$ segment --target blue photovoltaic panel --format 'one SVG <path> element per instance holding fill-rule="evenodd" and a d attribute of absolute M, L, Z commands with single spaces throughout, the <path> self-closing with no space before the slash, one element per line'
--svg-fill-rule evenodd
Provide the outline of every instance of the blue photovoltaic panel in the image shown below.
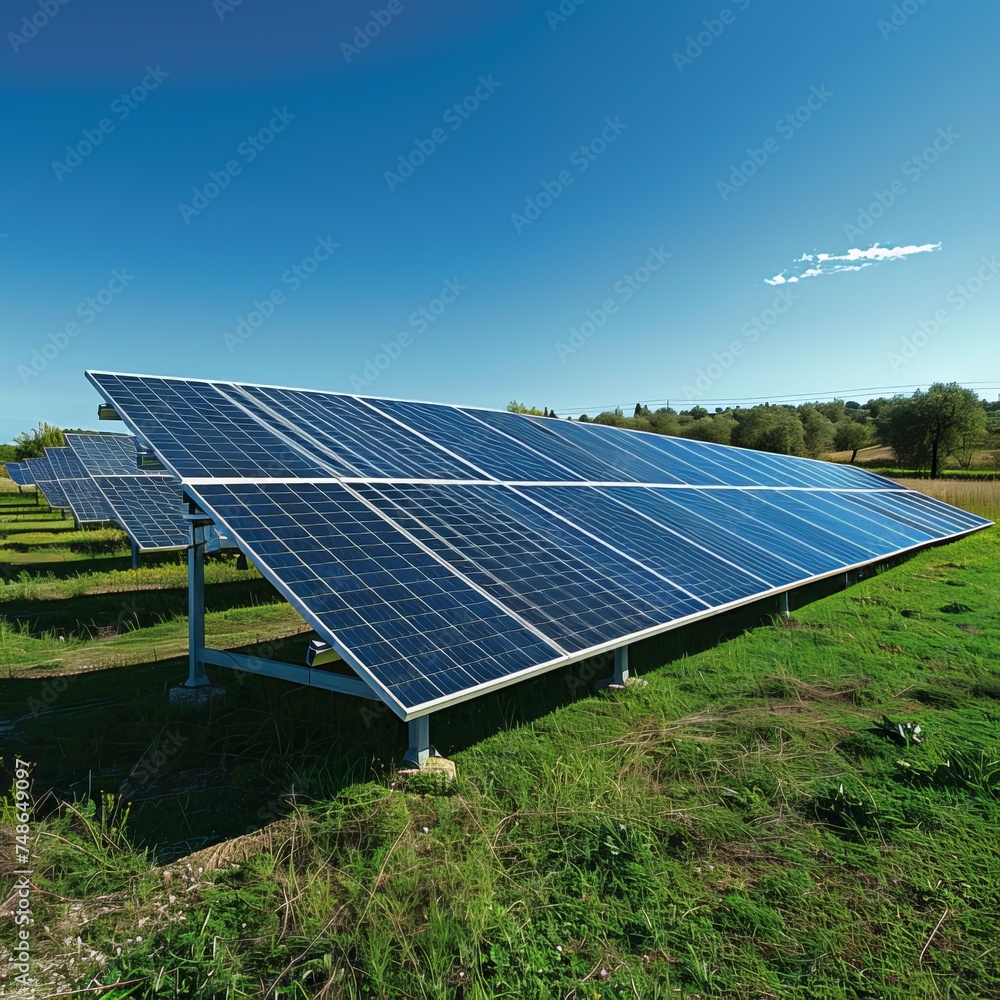
<path fill-rule="evenodd" d="M 770 492 L 757 492 L 745 490 L 713 491 L 708 497 L 718 508 L 727 507 L 740 513 L 792 541 L 811 548 L 815 553 L 832 560 L 838 567 L 862 563 L 876 556 L 874 550 L 843 538 L 830 529 L 821 527 L 807 520 L 799 514 L 789 513 L 780 502 L 776 503 L 770 500 Z"/>
<path fill-rule="evenodd" d="M 877 549 L 881 551 L 887 544 L 901 549 L 923 544 L 936 537 L 932 532 L 911 527 L 892 517 L 883 511 L 860 505 L 854 501 L 855 493 L 839 491 L 815 491 L 798 491 L 791 495 L 800 502 L 823 513 L 828 518 L 831 526 L 846 524 L 874 538 Z M 876 498 L 882 494 L 866 490 L 862 496 Z"/>
<path fill-rule="evenodd" d="M 803 567 L 767 547 L 768 541 L 774 541 L 773 536 L 762 544 L 753 541 L 740 532 L 737 523 L 727 527 L 718 517 L 713 517 L 710 509 L 704 514 L 693 505 L 685 506 L 681 501 L 687 492 L 649 487 L 614 487 L 600 491 L 627 509 L 639 513 L 707 549 L 715 555 L 762 579 L 769 584 L 769 589 L 787 586 L 812 575 Z"/>
<path fill-rule="evenodd" d="M 566 518 L 621 550 L 635 552 L 644 563 L 710 605 L 716 606 L 743 599 L 770 588 L 769 582 L 671 528 L 617 502 L 608 494 L 595 489 L 568 487 L 530 486 L 519 489 L 523 495 L 542 504 L 546 509 Z"/>
<path fill-rule="evenodd" d="M 315 628 L 402 717 L 411 718 L 534 674 L 731 607 L 984 527 L 988 522 L 860 469 L 641 432 L 487 410 L 220 382 L 89 373 L 107 400 L 183 484 L 185 491 L 244 549 Z"/>
<path fill-rule="evenodd" d="M 115 519 L 141 550 L 175 549 L 186 548 L 189 540 L 189 527 L 184 515 L 187 509 L 182 497 L 182 488 L 176 480 L 164 476 L 140 473 L 123 476 L 103 476 L 96 480 L 111 506 Z"/>
<path fill-rule="evenodd" d="M 68 433 L 64 435 L 67 444 L 73 451 L 91 476 L 108 475 L 130 475 L 138 472 L 136 439 L 132 435 L 122 434 L 80 434 Z"/>
<path fill-rule="evenodd" d="M 35 459 L 24 460 L 38 488 L 42 493 L 50 507 L 60 509 L 70 509 L 69 502 L 47 457 L 45 456 Z"/>
<path fill-rule="evenodd" d="M 113 520 L 113 514 L 107 501 L 74 452 L 68 447 L 46 448 L 46 457 L 68 502 L 70 510 L 79 523 L 101 523 Z"/>
<path fill-rule="evenodd" d="M 799 580 L 832 572 L 849 565 L 845 559 L 816 547 L 809 542 L 785 531 L 780 526 L 756 517 L 762 511 L 754 509 L 754 503 L 748 505 L 749 513 L 739 509 L 738 491 L 705 491 L 687 489 L 663 491 L 666 499 L 757 545 L 773 557 L 782 559 L 798 567 L 801 572 Z"/>
<path fill-rule="evenodd" d="M 312 447 L 317 443 L 328 453 L 332 453 L 350 476 L 366 478 L 430 478 L 457 479 L 480 478 L 476 470 L 394 421 L 388 419 L 376 409 L 352 397 L 300 391 L 246 387 L 244 391 L 261 406 L 264 417 L 277 416 L 291 433 L 297 431 L 307 439 L 307 446 Z"/>
<path fill-rule="evenodd" d="M 92 378 L 108 399 L 114 398 L 119 406 L 118 412 L 138 435 L 151 443 L 155 440 L 157 453 L 163 463 L 181 477 L 306 477 L 329 476 L 335 464 L 332 460 L 309 459 L 281 434 L 262 425 L 241 403 L 226 395 L 212 383 L 191 382 L 175 379 L 155 379 L 92 373 Z M 338 474 L 351 475 L 350 470 L 341 465 Z"/>
<path fill-rule="evenodd" d="M 478 478 L 511 481 L 546 481 L 581 480 L 580 474 L 571 467 L 540 454 L 515 440 L 498 433 L 458 408 L 431 404 L 378 399 L 368 401 L 379 410 L 411 427 L 454 453 L 461 455 L 471 466 L 482 471 Z"/>
<path fill-rule="evenodd" d="M 877 505 L 878 509 L 888 512 L 912 525 L 928 530 L 936 538 L 959 532 L 985 527 L 991 522 L 927 496 L 908 490 L 901 493 L 857 494 L 851 495 L 866 506 Z"/>
<path fill-rule="evenodd" d="M 632 480 L 638 482 L 654 481 L 666 484 L 684 484 L 686 480 L 677 465 L 638 441 L 639 447 L 630 447 L 635 441 L 628 436 L 617 433 L 620 429 L 600 424 L 579 424 L 551 419 L 544 427 L 569 442 L 600 458 L 611 467 L 619 471 L 618 478 L 624 481 Z"/>
<path fill-rule="evenodd" d="M 578 444 L 567 440 L 545 425 L 559 422 L 552 418 L 547 419 L 502 412 L 462 408 L 464 412 L 485 426 L 490 427 L 540 454 L 556 461 L 563 467 L 574 470 L 576 475 L 563 478 L 600 482 L 640 481 L 588 451 Z"/>
<path fill-rule="evenodd" d="M 142 471 L 137 466 L 135 437 L 125 434 L 65 434 L 66 441 L 105 498 L 113 519 L 119 524 L 138 548 L 143 551 L 187 548 L 189 538 L 189 526 L 185 516 L 187 510 L 179 480 L 164 475 Z"/>
<path fill-rule="evenodd" d="M 34 485 L 34 481 L 30 472 L 27 466 L 24 462 L 8 462 L 6 465 L 7 472 L 13 482 L 19 486 Z"/>
<path fill-rule="evenodd" d="M 300 612 L 323 634 L 331 635 L 340 654 L 357 665 L 398 705 L 409 708 L 484 685 L 559 656 L 559 652 L 442 564 L 338 484 L 230 484 L 204 484 L 197 488 L 199 500 L 229 528 L 267 575 L 290 591 Z"/>
<path fill-rule="evenodd" d="M 582 434 L 600 437 L 620 451 L 629 453 L 644 463 L 666 470 L 663 475 L 643 478 L 639 482 L 673 485 L 674 478 L 687 485 L 702 486 L 716 486 L 727 485 L 717 469 L 713 472 L 700 467 L 688 452 L 681 447 L 681 442 L 676 439 L 654 434 L 622 434 L 621 429 L 599 424 L 574 424 L 578 438 Z M 588 447 L 585 439 L 581 441 L 582 447 Z M 564 433 L 573 432 L 568 425 Z"/>
<path fill-rule="evenodd" d="M 575 652 L 655 627 L 664 620 L 703 612 L 707 605 L 637 562 L 632 562 L 574 527 L 553 518 L 505 486 L 359 485 L 358 484 L 357 491 L 456 570 L 566 650 Z"/>

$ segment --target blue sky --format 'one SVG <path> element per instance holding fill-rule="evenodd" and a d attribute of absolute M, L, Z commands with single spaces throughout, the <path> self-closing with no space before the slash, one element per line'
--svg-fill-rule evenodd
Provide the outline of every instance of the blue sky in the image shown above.
<path fill-rule="evenodd" d="M 573 414 L 646 400 L 684 405 L 957 380 L 997 394 L 1000 214 L 996 190 L 999 8 L 987 0 L 766 5 L 760 0 L 678 4 L 586 0 L 483 0 L 475 5 L 423 0 L 272 4 L 259 0 L 179 0 L 169 5 L 16 0 L 0 15 L 0 82 L 6 139 L 2 159 L 0 441 L 43 419 L 64 426 L 93 426 L 97 398 L 81 374 L 87 368 L 260 381 L 502 408 L 511 398 Z"/>

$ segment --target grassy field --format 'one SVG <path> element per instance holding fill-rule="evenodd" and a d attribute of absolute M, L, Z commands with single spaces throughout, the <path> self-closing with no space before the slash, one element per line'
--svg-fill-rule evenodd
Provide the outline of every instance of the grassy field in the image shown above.
<path fill-rule="evenodd" d="M 166 704 L 166 688 L 183 678 L 183 621 L 178 611 L 101 638 L 72 622 L 112 622 L 116 602 L 133 601 L 119 570 L 13 579 L 0 594 L 0 658 L 11 670 L 0 691 L 0 739 L 7 778 L 16 754 L 34 762 L 33 991 L 26 996 L 185 997 L 670 998 L 952 998 L 1000 996 L 1000 851 L 1000 531 L 994 529 L 924 552 L 903 565 L 705 652 L 675 660 L 619 692 L 592 693 L 593 673 L 586 663 L 434 716 L 434 738 L 459 768 L 451 787 L 428 774 L 402 780 L 394 770 L 404 729 L 390 713 L 258 677 L 227 675 L 228 701 L 205 716 L 180 715 Z M 300 660 L 302 642 L 280 604 L 259 597 L 241 604 L 240 590 L 263 582 L 220 564 L 208 628 L 230 628 L 229 642 L 264 643 L 268 655 Z M 171 567 L 151 567 L 138 597 L 168 601 L 184 588 Z M 927 489 L 985 487 L 962 495 L 962 505 L 995 518 L 998 484 L 932 483 Z M 13 800 L 8 796 L 0 824 L 0 885 L 12 885 Z M 113 672 L 86 665 L 117 642 L 123 659 Z M 10 912 L 0 918 L 0 948 L 11 943 Z M 3 996 L 19 997 L 9 977 Z"/>

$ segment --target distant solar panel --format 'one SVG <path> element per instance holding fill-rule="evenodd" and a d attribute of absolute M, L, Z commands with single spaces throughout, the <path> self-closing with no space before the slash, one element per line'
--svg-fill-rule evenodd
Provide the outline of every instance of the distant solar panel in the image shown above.
<path fill-rule="evenodd" d="M 136 440 L 132 435 L 107 433 L 93 434 L 68 433 L 64 435 L 67 446 L 71 448 L 86 470 L 91 476 L 112 475 L 131 475 L 138 472 Z"/>
<path fill-rule="evenodd" d="M 70 505 L 65 492 L 60 484 L 47 456 L 43 456 L 39 458 L 25 460 L 25 464 L 37 487 L 45 498 L 51 508 L 69 510 Z"/>
<path fill-rule="evenodd" d="M 140 474 L 124 476 L 102 476 L 97 481 L 114 512 L 115 519 L 142 551 L 185 549 L 189 542 L 189 528 L 184 516 L 186 510 L 179 482 L 169 477 Z"/>
<path fill-rule="evenodd" d="M 34 485 L 34 481 L 28 467 L 22 462 L 7 462 L 6 469 L 9 476 L 14 483 L 21 487 L 28 485 Z"/>
<path fill-rule="evenodd" d="M 320 634 L 402 718 L 411 720 L 484 692 L 781 591 L 984 527 L 991 523 L 860 469 L 652 434 L 487 410 L 276 387 L 107 373 L 87 374 L 133 432 L 145 439 L 207 517 L 224 528 Z"/>
<path fill-rule="evenodd" d="M 66 441 L 103 495 L 114 520 L 120 525 L 135 545 L 142 551 L 184 549 L 189 541 L 189 528 L 186 520 L 180 482 L 173 477 L 145 472 L 137 467 L 136 438 L 126 434 L 70 434 L 65 435 Z"/>
<path fill-rule="evenodd" d="M 79 524 L 105 523 L 113 520 L 113 513 L 107 501 L 73 451 L 68 446 L 45 448 L 50 467 L 69 504 L 69 508 Z"/>

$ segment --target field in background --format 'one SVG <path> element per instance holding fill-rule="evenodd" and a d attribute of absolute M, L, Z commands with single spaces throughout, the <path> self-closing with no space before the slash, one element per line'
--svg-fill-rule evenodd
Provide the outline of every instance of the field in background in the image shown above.
<path fill-rule="evenodd" d="M 167 689 L 185 676 L 184 566 L 176 557 L 150 560 L 135 576 L 114 552 L 76 558 L 54 533 L 72 530 L 0 492 L 0 566 L 11 543 L 32 536 L 28 552 L 66 552 L 38 569 L 11 561 L 0 589 L 0 750 L 7 780 L 16 754 L 35 761 L 33 971 L 42 989 L 24 997 L 121 984 L 86 996 L 258 998 L 355 997 L 798 998 L 802 999 L 1000 996 L 1000 860 L 995 849 L 1000 807 L 1000 529 L 925 551 L 901 566 L 708 651 L 673 661 L 622 692 L 593 694 L 593 683 L 609 665 L 581 664 L 435 716 L 433 736 L 459 768 L 451 788 L 424 774 L 402 784 L 393 769 L 406 735 L 394 715 L 357 702 L 243 674 L 223 674 L 228 703 L 203 716 L 180 715 L 166 704 Z M 304 625 L 257 575 L 220 560 L 208 564 L 208 626 L 213 644 L 246 645 L 301 663 Z M 926 490 L 962 490 L 961 506 L 996 517 L 1000 483 L 934 482 Z M 12 799 L 0 804 L 0 896 L 12 886 Z M 11 895 L 0 918 L 0 977 L 10 973 Z M 0 994 L 20 1000 L 10 980 L 0 979 Z"/>

